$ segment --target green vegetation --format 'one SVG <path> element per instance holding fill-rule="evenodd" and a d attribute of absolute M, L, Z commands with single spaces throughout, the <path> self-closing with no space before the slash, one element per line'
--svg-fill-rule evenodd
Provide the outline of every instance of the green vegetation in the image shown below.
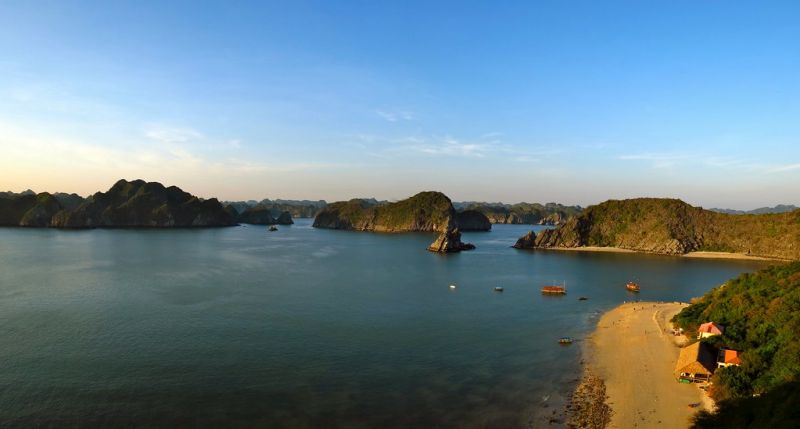
<path fill-rule="evenodd" d="M 330 204 L 316 216 L 313 227 L 324 228 L 390 232 L 417 231 L 442 231 L 455 227 L 461 227 L 465 230 L 487 230 L 490 226 L 487 220 L 478 213 L 471 213 L 467 216 L 462 217 L 462 222 L 477 223 L 473 225 L 459 225 L 459 220 L 450 200 L 447 196 L 439 192 L 428 191 L 419 193 L 407 199 L 392 203 L 378 203 L 368 200 L 356 199 L 345 202 L 338 202 Z"/>
<path fill-rule="evenodd" d="M 675 316 L 673 321 L 693 335 L 701 323 L 712 321 L 725 326 L 724 335 L 704 339 L 717 347 L 724 347 L 740 351 L 741 366 L 718 369 L 713 376 L 711 394 L 719 403 L 719 415 L 701 414 L 694 426 L 700 428 L 718 427 L 723 421 L 738 427 L 797 427 L 800 407 L 800 337 L 800 261 L 788 264 L 771 267 L 752 274 L 744 274 L 711 291 Z M 789 412 L 794 412 L 794 426 L 784 424 Z M 793 401 L 790 408 L 785 401 Z"/>
<path fill-rule="evenodd" d="M 748 215 L 732 215 L 715 212 L 692 206 L 676 199 L 639 198 L 627 200 L 612 200 L 587 208 L 578 216 L 571 218 L 563 225 L 553 230 L 542 231 L 535 239 L 532 248 L 597 246 L 616 247 L 640 251 L 668 254 L 682 254 L 695 251 L 733 252 L 765 257 L 800 260 L 800 210 L 776 214 Z"/>
<path fill-rule="evenodd" d="M 107 193 L 99 192 L 84 200 L 75 194 L 56 194 L 42 193 L 37 195 L 30 192 L 19 194 L 0 194 L 0 225 L 10 226 L 55 227 L 84 228 L 89 227 L 167 227 L 222 226 L 235 224 L 235 219 L 216 199 L 202 200 L 173 186 L 165 187 L 159 183 L 139 180 L 132 181 L 120 180 Z"/>
<path fill-rule="evenodd" d="M 697 414 L 692 425 L 692 429 L 714 429 L 725 428 L 748 429 L 795 429 L 800 428 L 800 382 L 793 382 L 782 385 L 767 393 L 758 397 L 742 398 L 728 400 L 718 403 L 718 410 L 715 414 L 703 411 Z"/>
<path fill-rule="evenodd" d="M 484 214 L 488 218 L 491 223 L 508 224 L 544 224 L 555 225 L 560 224 L 571 218 L 576 216 L 581 213 L 582 209 L 578 206 L 566 206 L 554 203 L 548 203 L 544 205 L 537 203 L 520 203 L 516 204 L 484 203 L 470 202 L 458 204 L 460 210 L 474 210 Z"/>

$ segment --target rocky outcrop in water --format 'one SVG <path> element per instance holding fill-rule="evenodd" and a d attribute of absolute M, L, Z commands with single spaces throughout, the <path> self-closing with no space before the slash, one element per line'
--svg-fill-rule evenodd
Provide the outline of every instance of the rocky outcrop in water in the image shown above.
<path fill-rule="evenodd" d="M 427 250 L 439 253 L 452 253 L 467 250 L 471 250 L 475 249 L 475 245 L 468 243 L 463 243 L 461 240 L 461 233 L 457 228 L 453 228 L 439 234 L 435 241 L 428 246 Z"/>

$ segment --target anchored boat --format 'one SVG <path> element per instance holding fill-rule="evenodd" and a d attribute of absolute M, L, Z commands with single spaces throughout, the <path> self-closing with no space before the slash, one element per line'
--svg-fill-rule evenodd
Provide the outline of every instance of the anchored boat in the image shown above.
<path fill-rule="evenodd" d="M 635 292 L 639 292 L 640 290 L 640 286 L 635 282 L 631 282 L 633 281 L 626 283 L 626 288 L 628 291 Z"/>
<path fill-rule="evenodd" d="M 542 294 L 565 295 L 567 292 L 565 281 L 562 286 L 552 285 L 547 285 L 542 287 L 541 292 Z"/>
<path fill-rule="evenodd" d="M 559 339 L 559 343 L 562 344 L 572 344 L 573 340 L 571 337 L 563 337 Z"/>

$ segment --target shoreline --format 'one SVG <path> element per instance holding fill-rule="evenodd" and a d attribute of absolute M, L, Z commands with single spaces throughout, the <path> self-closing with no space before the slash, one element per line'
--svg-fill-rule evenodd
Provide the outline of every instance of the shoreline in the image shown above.
<path fill-rule="evenodd" d="M 629 253 L 648 254 L 664 256 L 672 256 L 693 259 L 720 259 L 743 260 L 782 262 L 787 262 L 791 260 L 780 258 L 749 255 L 740 253 L 703 251 L 695 251 L 684 254 L 670 254 L 651 252 L 614 247 L 585 246 L 579 247 L 538 247 L 532 250 L 549 250 L 571 252 L 588 252 L 611 253 Z"/>
<path fill-rule="evenodd" d="M 676 381 L 673 370 L 679 354 L 679 345 L 686 341 L 685 337 L 675 337 L 669 334 L 669 319 L 689 304 L 681 303 L 632 302 L 620 305 L 604 313 L 598 321 L 595 329 L 583 346 L 583 378 L 567 407 L 567 428 L 618 429 L 650 427 L 685 429 L 689 427 L 691 418 L 697 410 L 713 408 L 713 404 L 701 390 L 694 385 L 681 384 Z M 701 403 L 702 407 L 690 408 L 687 404 Z"/>

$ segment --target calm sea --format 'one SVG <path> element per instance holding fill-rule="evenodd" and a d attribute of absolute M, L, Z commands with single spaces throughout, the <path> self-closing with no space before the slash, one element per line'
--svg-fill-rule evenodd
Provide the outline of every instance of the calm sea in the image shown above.
<path fill-rule="evenodd" d="M 496 225 L 490 233 L 464 233 L 465 240 L 478 245 L 475 251 L 443 256 L 425 251 L 432 234 L 376 234 L 312 229 L 307 219 L 273 233 L 254 226 L 196 230 L 98 230 L 0 229 L 0 427 L 165 427 L 366 428 L 535 428 L 555 410 L 580 374 L 580 343 L 565 347 L 557 344 L 559 336 L 585 337 L 596 321 L 596 314 L 634 296 L 623 288 L 627 280 L 637 279 L 644 290 L 636 297 L 645 300 L 688 300 L 738 274 L 761 267 L 755 262 L 694 260 L 649 255 L 519 251 L 509 247 L 529 226 Z M 564 281 L 570 293 L 564 297 L 543 297 L 538 291 L 543 284 Z"/>

